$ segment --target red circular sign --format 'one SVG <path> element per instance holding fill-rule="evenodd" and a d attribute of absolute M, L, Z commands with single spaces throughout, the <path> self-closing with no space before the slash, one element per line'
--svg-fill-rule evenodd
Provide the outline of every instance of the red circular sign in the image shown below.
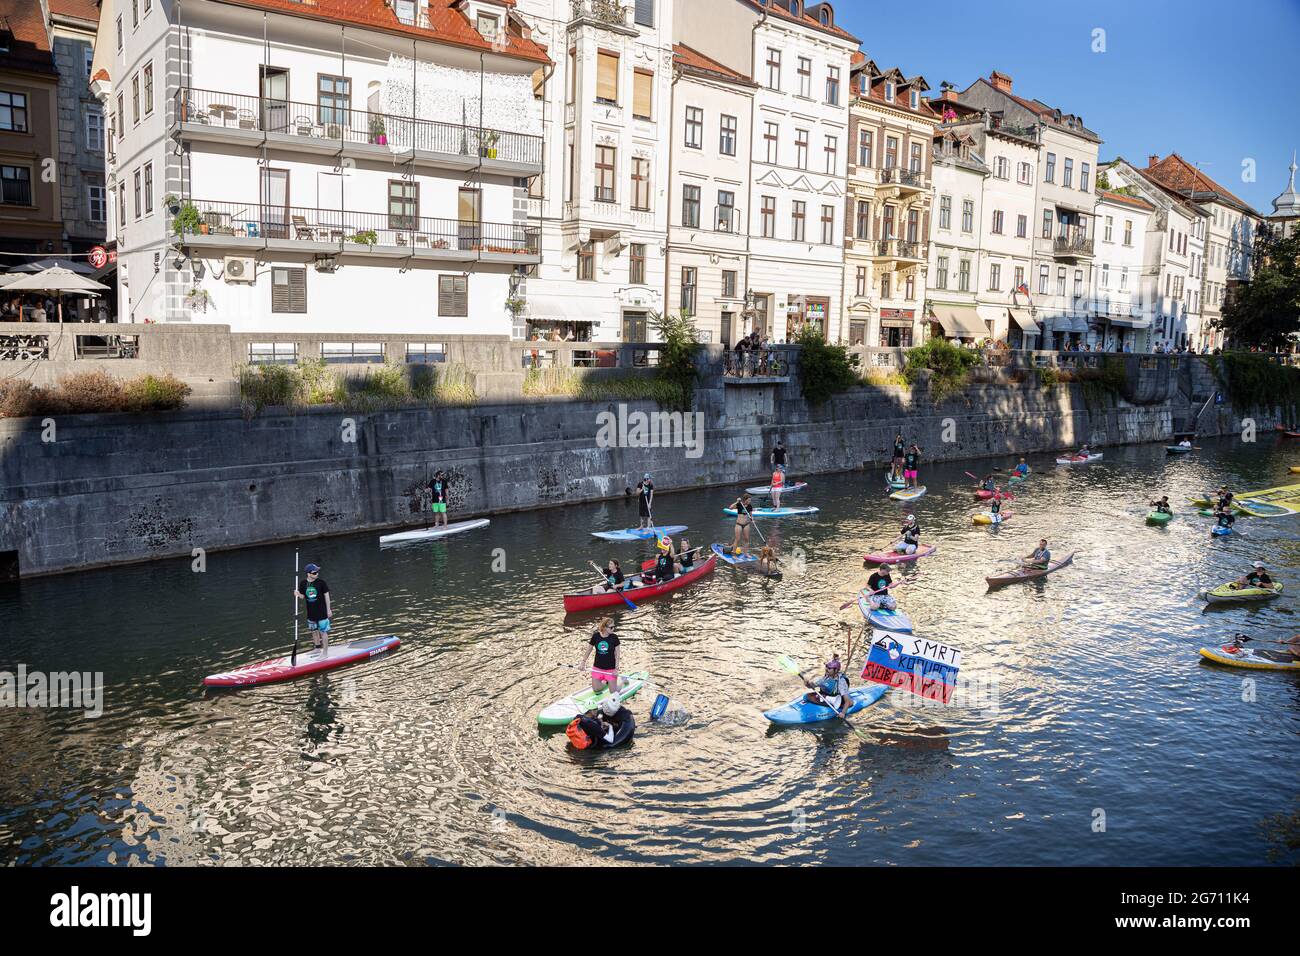
<path fill-rule="evenodd" d="M 107 250 L 101 246 L 94 246 L 89 253 L 89 263 L 97 269 L 103 268 L 109 261 Z"/>

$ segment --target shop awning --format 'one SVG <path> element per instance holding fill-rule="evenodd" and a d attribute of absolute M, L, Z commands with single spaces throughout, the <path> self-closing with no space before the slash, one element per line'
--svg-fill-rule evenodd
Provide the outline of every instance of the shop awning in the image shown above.
<path fill-rule="evenodd" d="M 980 318 L 975 306 L 935 304 L 933 308 L 936 320 L 942 326 L 946 334 L 953 337 L 983 338 L 989 335 L 987 324 Z"/>
<path fill-rule="evenodd" d="M 1074 333 L 1085 334 L 1089 333 L 1089 325 L 1087 321 L 1084 317 L 1076 316 L 1070 320 L 1071 323 L 1069 331 Z"/>
<path fill-rule="evenodd" d="M 1149 328 L 1151 324 L 1149 319 L 1141 317 L 1100 315 L 1098 317 L 1104 320 L 1111 325 L 1128 328 L 1139 329 Z"/>
<path fill-rule="evenodd" d="M 1012 309 L 1008 309 L 1008 314 L 1011 320 L 1023 331 L 1028 334 L 1038 335 L 1042 332 L 1036 321 L 1025 315 Z"/>
<path fill-rule="evenodd" d="M 556 321 L 597 323 L 606 318 L 606 306 L 611 300 L 580 296 L 529 292 L 526 296 L 526 318 L 534 322 Z M 617 315 L 609 315 L 608 317 L 612 322 Z"/>

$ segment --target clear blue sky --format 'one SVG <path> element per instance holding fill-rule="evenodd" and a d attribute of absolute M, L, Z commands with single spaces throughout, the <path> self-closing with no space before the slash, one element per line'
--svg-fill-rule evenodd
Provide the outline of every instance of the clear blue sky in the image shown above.
<path fill-rule="evenodd" d="M 995 68 L 1014 77 L 1013 92 L 1082 116 L 1087 126 L 1102 136 L 1101 160 L 1120 156 L 1145 166 L 1147 154 L 1176 152 L 1262 213 L 1272 212 L 1271 200 L 1285 188 L 1292 153 L 1300 144 L 1300 0 L 1148 0 L 1072 2 L 1057 0 L 928 0 L 924 3 L 872 0 L 832 0 L 839 24 L 861 39 L 864 50 L 883 70 L 896 65 L 907 75 L 924 74 L 934 96 L 945 79 L 961 89 Z M 1254 158 L 1256 182 L 1243 182 L 1242 162 Z M 1094 29 L 1105 29 L 1105 52 L 1092 52 Z"/>

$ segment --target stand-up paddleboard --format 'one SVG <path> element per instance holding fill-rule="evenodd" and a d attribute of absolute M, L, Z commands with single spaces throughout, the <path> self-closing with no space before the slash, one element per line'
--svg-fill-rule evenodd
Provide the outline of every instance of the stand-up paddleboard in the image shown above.
<path fill-rule="evenodd" d="M 808 702 L 801 696 L 781 707 L 763 712 L 764 716 L 772 723 L 786 725 L 808 724 L 837 719 L 836 713 L 827 706 Z M 845 713 L 851 715 L 877 702 L 890 690 L 888 686 L 874 683 L 851 688 L 848 695 L 853 702 Z"/>
<path fill-rule="evenodd" d="M 540 712 L 537 719 L 540 726 L 565 726 L 578 716 L 598 706 L 612 695 L 607 689 L 597 692 L 588 687 L 549 705 Z M 620 675 L 626 682 L 618 694 L 619 700 L 625 702 L 637 694 L 649 678 L 648 672 L 641 671 Z"/>
<path fill-rule="evenodd" d="M 490 519 L 480 518 L 421 529 L 384 535 L 379 538 L 380 546 L 430 540 L 466 532 L 490 525 Z"/>
<path fill-rule="evenodd" d="M 778 508 L 753 508 L 749 511 L 754 517 L 763 518 L 775 518 L 812 515 L 820 510 L 815 507 L 784 507 Z M 723 512 L 734 517 L 738 514 L 737 509 L 725 508 Z"/>
<path fill-rule="evenodd" d="M 898 609 L 890 610 L 872 607 L 870 597 L 861 594 L 858 599 L 858 606 L 865 619 L 875 628 L 903 633 L 912 633 L 913 625 L 907 614 Z"/>
<path fill-rule="evenodd" d="M 934 553 L 938 548 L 933 545 L 921 545 L 912 555 L 893 551 L 877 552 L 870 552 L 864 555 L 864 565 L 871 564 L 894 564 L 914 561 Z"/>
<path fill-rule="evenodd" d="M 632 528 L 615 531 L 601 532 L 592 532 L 593 536 L 610 541 L 623 541 L 650 540 L 663 535 L 676 535 L 687 530 L 687 526 L 665 525 L 651 529 L 645 528 Z"/>
<path fill-rule="evenodd" d="M 1234 645 L 1224 645 L 1216 648 L 1201 648 L 1199 652 L 1202 657 L 1219 664 L 1242 668 L 1264 670 L 1300 671 L 1300 662 L 1286 652 L 1263 649 L 1258 650 Z"/>
<path fill-rule="evenodd" d="M 724 563 L 741 568 L 772 579 L 779 579 L 783 577 L 780 571 L 764 572 L 759 567 L 759 555 L 751 553 L 733 554 L 730 549 L 719 543 L 711 545 L 711 549 Z"/>
<path fill-rule="evenodd" d="M 990 511 L 988 512 L 977 512 L 972 517 L 973 523 L 977 525 L 998 525 L 1005 521 L 1010 520 L 1013 516 L 1013 512 L 1000 512 L 996 514 Z"/>
<path fill-rule="evenodd" d="M 804 489 L 808 486 L 807 482 L 799 481 L 787 486 L 783 486 L 781 490 L 781 494 L 790 494 Z M 745 489 L 749 494 L 760 496 L 770 496 L 772 490 L 771 486 L 763 486 L 759 487 L 752 487 Z"/>
<path fill-rule="evenodd" d="M 401 645 L 397 636 L 387 635 L 338 644 L 331 644 L 326 655 L 314 650 L 299 650 L 296 664 L 291 662 L 291 654 L 238 668 L 232 671 L 214 674 L 204 678 L 204 685 L 210 687 L 242 687 L 283 681 L 340 667 L 387 653 Z"/>
<path fill-rule="evenodd" d="M 927 490 L 926 486 L 919 486 L 912 488 L 907 488 L 892 492 L 889 496 L 890 499 L 898 501 L 912 501 L 924 496 Z"/>

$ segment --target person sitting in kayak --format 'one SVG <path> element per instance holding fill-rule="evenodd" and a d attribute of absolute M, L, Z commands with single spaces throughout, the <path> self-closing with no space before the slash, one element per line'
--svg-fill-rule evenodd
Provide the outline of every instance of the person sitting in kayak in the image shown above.
<path fill-rule="evenodd" d="M 1040 539 L 1038 547 L 1028 556 L 1022 558 L 1022 567 L 1028 569 L 1047 570 L 1051 562 L 1051 553 L 1048 547 L 1047 539 Z"/>
<path fill-rule="evenodd" d="M 995 483 L 994 474 L 990 473 L 981 481 L 980 488 L 985 491 L 993 491 L 995 488 Z"/>
<path fill-rule="evenodd" d="M 594 659 L 590 673 L 592 691 L 598 693 L 608 690 L 615 695 L 624 683 L 618 673 L 619 647 L 621 642 L 617 635 L 612 632 L 613 620 L 607 617 L 601 620 L 596 631 L 592 634 L 579 666 L 580 670 L 585 668 L 594 651 Z"/>
<path fill-rule="evenodd" d="M 1225 509 L 1216 511 L 1215 515 L 1216 519 L 1216 526 L 1220 528 L 1226 528 L 1230 529 L 1235 522 L 1235 517 L 1230 510 Z"/>
<path fill-rule="evenodd" d="M 1157 513 L 1173 515 L 1167 494 L 1158 500 L 1151 503 Z"/>
<path fill-rule="evenodd" d="M 805 678 L 804 684 L 812 690 L 804 696 L 804 702 L 825 706 L 833 710 L 838 717 L 844 717 L 851 702 L 848 681 L 844 675 L 838 653 L 825 665 L 823 677 L 815 684 Z"/>
<path fill-rule="evenodd" d="M 1090 456 L 1091 453 L 1088 445 L 1084 443 L 1074 457 L 1078 459 L 1085 459 Z"/>
<path fill-rule="evenodd" d="M 328 635 L 331 627 L 332 609 L 329 586 L 320 576 L 320 567 L 312 562 L 305 566 L 305 579 L 295 591 L 295 596 L 304 600 L 309 631 L 311 635 L 315 651 L 322 657 L 328 655 Z"/>
<path fill-rule="evenodd" d="M 680 549 L 676 555 L 677 561 L 677 570 L 679 574 L 691 570 L 694 566 L 695 554 L 695 550 L 690 547 L 689 541 L 686 537 L 682 537 L 680 543 Z"/>
<path fill-rule="evenodd" d="M 751 505 L 752 499 L 750 493 L 745 493 L 728 506 L 728 509 L 737 511 L 732 549 L 733 556 L 748 552 L 750 537 L 749 529 L 752 522 Z M 744 549 L 742 552 L 741 543 L 742 536 L 744 543 Z"/>
<path fill-rule="evenodd" d="M 658 541 L 658 555 L 653 570 L 654 579 L 659 583 L 667 582 L 677 575 L 671 538 L 665 534 Z"/>
<path fill-rule="evenodd" d="M 908 514 L 901 530 L 901 539 L 892 547 L 896 553 L 909 555 L 915 554 L 919 546 L 919 538 L 921 530 L 914 514 Z"/>
<path fill-rule="evenodd" d="M 771 475 L 770 492 L 773 508 L 781 508 L 780 500 L 782 492 L 784 489 L 784 472 L 778 469 Z"/>
<path fill-rule="evenodd" d="M 990 500 L 990 510 L 995 524 L 1002 519 L 1000 515 L 1002 495 L 996 492 Z"/>
<path fill-rule="evenodd" d="M 1019 462 L 1014 469 L 1014 473 L 1019 476 L 1022 477 L 1026 476 L 1029 472 L 1029 468 L 1024 457 L 1021 457 Z"/>
<path fill-rule="evenodd" d="M 1266 570 L 1263 562 L 1255 561 L 1250 572 L 1231 584 L 1232 588 L 1269 588 L 1274 584 L 1273 580 Z"/>
<path fill-rule="evenodd" d="M 654 488 L 650 473 L 645 473 L 641 482 L 635 487 L 639 497 L 639 523 L 638 528 L 652 528 L 652 504 Z"/>
<path fill-rule="evenodd" d="M 908 487 L 915 488 L 918 482 L 920 449 L 916 443 L 912 443 L 904 458 L 904 477 Z"/>
<path fill-rule="evenodd" d="M 610 559 L 604 570 L 605 580 L 602 586 L 598 584 L 597 588 L 606 592 L 623 589 L 625 582 L 625 577 L 617 560 Z"/>
<path fill-rule="evenodd" d="M 1184 439 L 1178 443 L 1178 447 L 1188 449 L 1192 448 L 1192 443 L 1189 439 Z"/>
<path fill-rule="evenodd" d="M 887 591 L 892 583 L 888 565 L 882 564 L 869 577 L 866 587 L 863 592 L 867 596 L 872 607 L 880 609 L 891 610 L 896 609 L 896 600 Z"/>

